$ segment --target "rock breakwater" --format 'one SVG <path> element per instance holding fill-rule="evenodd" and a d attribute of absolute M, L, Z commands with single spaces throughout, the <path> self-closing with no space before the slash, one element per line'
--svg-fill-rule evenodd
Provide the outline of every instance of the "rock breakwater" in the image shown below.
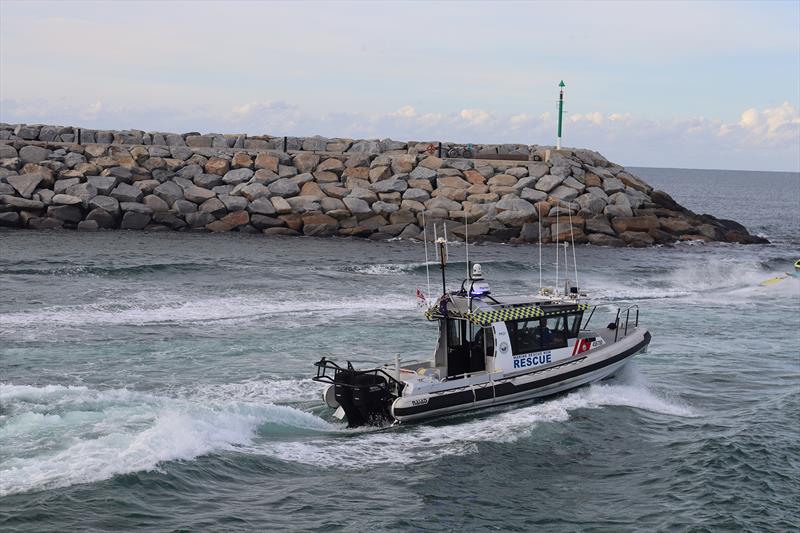
<path fill-rule="evenodd" d="M 448 158 L 432 143 L 350 139 L 259 137 L 142 132 L 133 130 L 114 132 L 54 126 L 0 124 L 0 226 L 9 228 L 94 230 L 101 229 L 160 230 L 262 233 L 268 235 L 344 236 L 377 239 L 422 237 L 422 225 L 447 221 L 450 238 L 510 242 L 549 242 L 565 240 L 611 246 L 646 246 L 687 240 L 759 243 L 766 240 L 753 236 L 739 223 L 691 212 L 622 167 L 591 150 L 577 149 L 558 150 L 534 145 L 479 145 L 472 148 L 479 159 Z"/>

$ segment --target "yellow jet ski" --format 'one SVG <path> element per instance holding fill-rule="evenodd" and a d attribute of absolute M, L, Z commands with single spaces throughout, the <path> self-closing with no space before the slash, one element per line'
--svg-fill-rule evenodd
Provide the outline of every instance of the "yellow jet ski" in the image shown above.
<path fill-rule="evenodd" d="M 761 282 L 759 286 L 768 286 L 773 285 L 779 282 L 791 277 L 800 278 L 800 258 L 794 262 L 794 273 L 787 273 L 783 275 L 770 278 Z"/>

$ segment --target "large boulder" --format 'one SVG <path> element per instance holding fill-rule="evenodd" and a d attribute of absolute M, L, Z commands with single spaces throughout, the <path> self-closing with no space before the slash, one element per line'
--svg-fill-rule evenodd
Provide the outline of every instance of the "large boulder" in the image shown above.
<path fill-rule="evenodd" d="M 85 182 L 72 185 L 66 189 L 65 194 L 78 197 L 84 207 L 88 207 L 90 200 L 98 195 L 98 190 L 91 183 Z"/>
<path fill-rule="evenodd" d="M 332 217 L 325 214 L 317 213 L 303 216 L 303 234 L 311 236 L 325 236 L 334 235 L 337 231 L 339 227 L 338 221 Z"/>
<path fill-rule="evenodd" d="M 254 175 L 253 171 L 247 168 L 240 168 L 228 171 L 222 178 L 223 182 L 227 184 L 235 185 L 246 182 Z"/>
<path fill-rule="evenodd" d="M 150 207 L 144 204 L 133 202 L 120 202 L 120 207 L 123 212 L 133 212 L 148 215 L 152 215 L 153 211 Z"/>
<path fill-rule="evenodd" d="M 624 232 L 647 232 L 652 229 L 660 229 L 660 221 L 654 216 L 640 216 L 638 217 L 617 217 L 612 220 L 611 224 L 615 231 L 620 234 Z"/>
<path fill-rule="evenodd" d="M 209 213 L 196 211 L 185 215 L 186 223 L 192 228 L 203 228 L 207 225 L 215 221 L 215 217 Z"/>
<path fill-rule="evenodd" d="M 242 208 L 243 210 L 246 206 L 247 211 L 253 214 L 266 215 L 272 215 L 276 214 L 276 210 L 272 202 L 267 197 L 261 197 Z M 229 198 L 238 198 L 236 197 L 226 197 Z M 232 210 L 230 206 L 228 210 Z"/>
<path fill-rule="evenodd" d="M 545 175 L 536 182 L 535 189 L 548 193 L 563 182 L 565 178 L 563 176 L 549 175 Z"/>
<path fill-rule="evenodd" d="M 18 213 L 11 211 L 13 212 L 6 212 L 0 213 L 0 227 L 10 227 L 14 228 L 19 227 L 20 223 L 20 218 Z"/>
<path fill-rule="evenodd" d="M 563 202 L 570 202 L 578 196 L 579 192 L 573 188 L 563 185 L 559 185 L 549 193 L 550 196 L 559 200 Z"/>
<path fill-rule="evenodd" d="M 409 179 L 417 179 L 432 180 L 436 178 L 437 174 L 436 170 L 435 170 L 419 165 L 409 174 Z"/>
<path fill-rule="evenodd" d="M 214 197 L 209 199 L 202 203 L 199 207 L 199 211 L 209 213 L 216 217 L 221 217 L 227 213 L 227 209 L 220 199 Z"/>
<path fill-rule="evenodd" d="M 63 194 L 55 194 L 50 201 L 54 205 L 79 205 L 82 203 L 80 198 L 71 195 Z"/>
<path fill-rule="evenodd" d="M 213 174 L 203 174 L 194 177 L 193 181 L 197 186 L 208 189 L 212 189 L 217 186 L 221 185 L 223 183 L 222 179 L 219 175 Z"/>
<path fill-rule="evenodd" d="M 347 151 L 347 153 L 351 153 L 362 154 L 366 155 L 369 154 L 377 154 L 381 152 L 380 142 L 375 140 L 363 140 L 354 143 Z"/>
<path fill-rule="evenodd" d="M 32 229 L 38 229 L 36 230 L 47 229 L 58 229 L 64 227 L 64 222 L 58 219 L 50 217 L 33 217 L 28 220 L 28 227 Z"/>
<path fill-rule="evenodd" d="M 115 215 L 119 213 L 120 207 L 119 201 L 112 197 L 101 195 L 99 195 L 92 198 L 89 202 L 88 207 L 93 210 L 99 208 L 110 214 Z M 101 223 L 101 227 L 108 227 L 102 225 Z"/>
<path fill-rule="evenodd" d="M 292 213 L 300 213 L 317 212 L 321 211 L 321 206 L 317 197 L 309 196 L 294 196 L 286 199 L 292 209 Z"/>
<path fill-rule="evenodd" d="M 127 211 L 122 217 L 122 221 L 119 225 L 120 229 L 144 229 L 150 222 L 153 217 L 151 215 L 143 213 L 138 213 L 134 211 Z"/>
<path fill-rule="evenodd" d="M 530 215 L 534 214 L 536 211 L 535 207 L 529 202 L 525 200 L 511 196 L 506 196 L 494 205 L 498 212 L 507 211 L 520 211 Z"/>
<path fill-rule="evenodd" d="M 618 178 L 612 177 L 603 179 L 602 188 L 610 195 L 617 192 L 624 191 L 626 186 Z"/>
<path fill-rule="evenodd" d="M 273 154 L 267 153 L 259 153 L 256 157 L 254 164 L 255 169 L 264 169 L 276 174 L 278 173 L 280 161 L 279 157 Z"/>
<path fill-rule="evenodd" d="M 594 215 L 602 213 L 606 205 L 606 201 L 602 198 L 596 195 L 590 193 L 586 193 L 577 197 L 576 201 L 580 206 L 581 210 Z"/>
<path fill-rule="evenodd" d="M 618 173 L 616 177 L 630 189 L 633 189 L 644 193 L 648 193 L 653 190 L 651 186 L 639 178 L 627 172 L 623 171 Z"/>
<path fill-rule="evenodd" d="M 282 178 L 272 183 L 268 187 L 271 194 L 286 198 L 295 196 L 299 194 L 300 188 L 297 183 L 288 178 Z"/>
<path fill-rule="evenodd" d="M 660 228 L 672 234 L 680 235 L 695 232 L 694 226 L 684 219 L 675 217 L 667 217 L 659 219 Z"/>
<path fill-rule="evenodd" d="M 237 211 L 228 214 L 219 220 L 206 224 L 206 229 L 207 229 L 213 232 L 224 232 L 229 231 L 240 226 L 243 226 L 249 223 L 249 214 L 245 211 Z"/>
<path fill-rule="evenodd" d="M 530 221 L 535 215 L 531 212 L 510 210 L 508 211 L 502 211 L 496 215 L 496 220 L 507 226 L 517 227 L 521 228 L 526 223 Z"/>
<path fill-rule="evenodd" d="M 63 221 L 63 222 L 76 223 L 80 222 L 83 218 L 83 213 L 80 207 L 76 205 L 64 205 L 60 206 L 52 206 L 48 208 L 47 213 L 48 217 L 54 218 Z"/>
<path fill-rule="evenodd" d="M 408 184 L 406 181 L 398 179 L 386 179 L 388 180 L 379 181 L 371 185 L 372 190 L 377 193 L 384 193 L 395 192 L 402 193 L 408 189 Z"/>
<path fill-rule="evenodd" d="M 262 230 L 270 228 L 279 227 L 283 227 L 286 223 L 280 219 L 275 217 L 258 214 L 252 214 L 250 217 L 250 224 L 257 229 Z"/>
<path fill-rule="evenodd" d="M 120 183 L 111 191 L 110 196 L 116 199 L 120 202 L 139 202 L 143 196 L 141 189 L 132 185 L 125 183 Z"/>
<path fill-rule="evenodd" d="M 393 213 L 399 209 L 398 205 L 381 201 L 377 201 L 372 204 L 371 208 L 373 212 L 379 215 L 387 216 Z"/>
<path fill-rule="evenodd" d="M 6 194 L 0 195 L 0 203 L 21 209 L 30 210 L 38 210 L 43 209 L 44 203 L 40 201 L 36 200 L 21 198 Z"/>
<path fill-rule="evenodd" d="M 467 189 L 473 184 L 457 176 L 449 176 L 447 177 L 440 177 L 436 179 L 437 188 L 441 189 L 442 188 Z"/>
<path fill-rule="evenodd" d="M 293 161 L 294 166 L 298 171 L 300 173 L 312 172 L 316 168 L 319 163 L 320 158 L 318 155 L 309 153 L 299 153 L 294 156 Z"/>
<path fill-rule="evenodd" d="M 30 198 L 38 185 L 42 182 L 43 176 L 39 173 L 30 173 L 32 174 L 14 175 L 6 177 L 6 182 L 10 184 L 23 198 Z"/>
<path fill-rule="evenodd" d="M 152 194 L 151 194 L 144 197 L 143 201 L 144 205 L 150 208 L 152 212 L 165 212 L 169 211 L 169 206 L 165 201 L 158 197 Z"/>
<path fill-rule="evenodd" d="M 75 178 L 60 179 L 55 181 L 54 185 L 53 190 L 55 194 L 61 194 L 66 193 L 66 190 L 71 186 L 80 183 L 80 178 L 75 177 Z"/>
<path fill-rule="evenodd" d="M 239 190 L 239 195 L 243 196 L 249 201 L 253 201 L 259 198 L 267 196 L 267 198 L 270 194 L 269 188 L 259 183 L 252 183 L 245 186 Z"/>
<path fill-rule="evenodd" d="M 599 215 L 592 217 L 585 220 L 585 229 L 587 233 L 599 233 L 611 236 L 616 236 L 616 233 L 612 227 L 607 217 L 603 215 Z"/>
<path fill-rule="evenodd" d="M 211 157 L 206 163 L 203 168 L 206 174 L 214 175 L 219 176 L 225 176 L 230 169 L 230 165 L 229 160 L 218 157 Z"/>
<path fill-rule="evenodd" d="M 23 163 L 32 163 L 37 164 L 46 159 L 53 153 L 49 150 L 38 146 L 26 145 L 19 150 L 19 157 Z"/>
<path fill-rule="evenodd" d="M 98 194 L 107 196 L 116 186 L 118 183 L 118 179 L 114 176 L 87 176 L 87 182 L 96 188 Z"/>
<path fill-rule="evenodd" d="M 357 215 L 361 215 L 373 212 L 372 211 L 368 202 L 360 198 L 350 196 L 343 198 L 343 202 L 347 208 L 352 214 Z"/>
<path fill-rule="evenodd" d="M 153 194 L 164 200 L 167 204 L 171 205 L 175 203 L 176 201 L 184 199 L 184 190 L 178 185 L 172 181 L 168 181 L 163 183 L 154 189 Z"/>
<path fill-rule="evenodd" d="M 634 247 L 645 247 L 653 245 L 655 241 L 652 236 L 645 232 L 627 231 L 619 234 L 619 238 L 623 240 L 628 245 Z"/>
<path fill-rule="evenodd" d="M 184 190 L 184 195 L 185 199 L 196 204 L 200 204 L 211 198 L 216 197 L 215 193 L 207 189 L 202 188 L 194 185 L 191 185 Z M 156 191 L 159 189 L 157 187 Z"/>
<path fill-rule="evenodd" d="M 517 178 L 511 175 L 507 174 L 497 174 L 488 180 L 488 184 L 490 187 L 493 186 L 512 187 L 517 184 L 518 180 Z"/>

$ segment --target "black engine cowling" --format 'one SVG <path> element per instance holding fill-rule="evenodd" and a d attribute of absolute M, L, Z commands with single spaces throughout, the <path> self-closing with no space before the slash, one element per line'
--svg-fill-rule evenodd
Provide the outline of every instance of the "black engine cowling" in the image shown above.
<path fill-rule="evenodd" d="M 390 418 L 389 411 L 390 400 L 389 385 L 385 377 L 372 373 L 366 373 L 348 369 L 337 369 L 334 379 L 334 393 L 336 400 L 344 410 L 348 421 L 348 427 L 357 427 L 369 424 L 378 425 Z"/>

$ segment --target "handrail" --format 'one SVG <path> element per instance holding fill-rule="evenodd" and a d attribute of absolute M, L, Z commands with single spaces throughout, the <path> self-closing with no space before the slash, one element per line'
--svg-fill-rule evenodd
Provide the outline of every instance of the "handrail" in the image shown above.
<path fill-rule="evenodd" d="M 630 316 L 630 311 L 635 309 L 635 327 L 638 327 L 639 317 L 639 308 L 638 304 L 633 304 L 624 309 L 618 308 L 616 317 L 615 322 L 615 342 L 618 340 L 619 324 L 620 315 L 624 310 L 625 314 L 625 329 L 623 337 L 628 336 L 628 331 Z"/>
<path fill-rule="evenodd" d="M 351 371 L 359 375 L 370 374 L 383 374 L 389 381 L 394 383 L 400 391 L 404 387 L 403 383 L 399 381 L 381 368 L 377 368 L 368 370 L 356 370 L 348 360 L 347 365 L 347 369 L 343 368 L 335 362 L 322 357 L 322 359 L 314 364 L 318 369 L 316 377 L 311 379 L 315 381 L 335 384 L 335 379 L 326 374 L 327 369 L 332 368 L 336 371 Z M 348 386 L 350 385 L 341 383 L 339 385 Z"/>

